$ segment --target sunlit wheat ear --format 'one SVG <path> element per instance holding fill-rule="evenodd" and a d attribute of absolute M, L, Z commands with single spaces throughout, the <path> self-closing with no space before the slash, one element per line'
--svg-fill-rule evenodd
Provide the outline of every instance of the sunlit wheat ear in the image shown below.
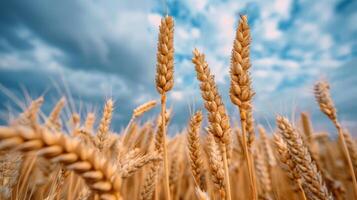
<path fill-rule="evenodd" d="M 321 81 L 316 83 L 314 89 L 316 101 L 317 101 L 320 107 L 320 110 L 325 114 L 335 123 L 337 122 L 337 112 L 334 105 L 333 101 L 330 94 L 330 87 L 327 81 Z"/>
<path fill-rule="evenodd" d="M 295 164 L 299 174 L 303 181 L 303 188 L 308 198 L 315 199 L 333 199 L 330 193 L 327 188 L 320 171 L 318 171 L 316 164 L 312 160 L 311 156 L 307 148 L 303 142 L 301 135 L 295 130 L 287 119 L 283 117 L 279 116 L 276 119 L 279 130 L 286 143 L 290 153 L 292 159 Z"/>
<path fill-rule="evenodd" d="M 30 104 L 20 115 L 13 123 L 13 124 L 20 125 L 29 125 L 33 127 L 34 128 L 36 127 L 38 122 L 37 123 L 38 112 L 40 111 L 40 107 L 41 107 L 44 101 L 44 99 L 43 97 L 39 97 L 39 98 L 31 102 Z"/>
<path fill-rule="evenodd" d="M 174 19 L 170 16 L 165 16 L 161 21 L 159 33 L 157 55 L 157 62 L 156 71 L 157 69 L 156 78 L 156 87 L 159 93 L 162 94 L 172 89 L 174 82 Z"/>
<path fill-rule="evenodd" d="M 236 105 L 239 109 L 240 117 L 241 121 L 242 135 L 242 144 L 247 165 L 248 169 L 249 183 L 251 190 L 251 199 L 257 199 L 257 189 L 256 185 L 254 163 L 252 159 L 251 152 L 251 147 L 253 143 L 255 137 L 254 128 L 254 122 L 252 106 L 252 99 L 254 95 L 254 92 L 252 88 L 252 83 L 249 70 L 251 66 L 250 59 L 250 44 L 251 40 L 250 29 L 248 23 L 247 16 L 242 15 L 236 33 L 235 39 L 234 39 L 231 57 L 231 62 L 230 73 L 231 81 L 229 93 L 230 98 L 232 103 Z"/>
<path fill-rule="evenodd" d="M 161 164 L 161 162 L 156 162 L 158 163 L 153 163 L 150 168 L 148 173 L 146 173 L 145 179 L 143 185 L 141 189 L 140 196 L 140 200 L 151 200 L 157 183 L 157 175 L 158 175 Z"/>
<path fill-rule="evenodd" d="M 154 153 L 148 154 L 144 156 L 138 158 L 132 159 L 127 162 L 123 165 L 119 171 L 123 179 L 124 178 L 128 178 L 144 166 L 150 163 L 157 163 L 157 162 L 162 160 L 162 157 L 156 152 Z"/>
<path fill-rule="evenodd" d="M 357 184 L 356 175 L 354 169 L 353 164 L 347 144 L 343 131 L 342 127 L 340 123 L 337 118 L 337 112 L 330 94 L 330 87 L 327 81 L 321 81 L 316 83 L 314 88 L 315 96 L 316 99 L 320 107 L 320 109 L 323 113 L 327 115 L 330 120 L 332 121 L 336 128 L 338 132 L 342 145 L 342 149 L 346 160 L 347 160 L 349 168 L 349 172 L 352 178 L 353 184 L 354 197 L 357 198 Z"/>
<path fill-rule="evenodd" d="M 221 96 L 219 95 L 217 87 L 212 74 L 211 76 L 210 70 L 207 63 L 205 59 L 205 55 L 201 53 L 196 49 L 194 49 L 192 61 L 195 66 L 196 76 L 200 83 L 201 96 L 203 97 L 205 107 L 208 112 L 209 132 L 212 133 L 216 140 L 219 141 L 219 146 L 221 150 L 223 159 L 223 164 L 225 176 L 225 184 L 226 188 L 227 198 L 229 200 L 231 199 L 230 186 L 229 174 L 228 163 L 228 153 L 231 140 L 230 127 L 229 117 L 228 116 L 224 105 Z"/>
<path fill-rule="evenodd" d="M 299 173 L 295 163 L 293 161 L 292 157 L 286 144 L 279 134 L 274 134 L 274 141 L 278 155 L 278 157 L 282 165 L 281 165 L 283 169 L 287 174 L 290 180 L 292 185 L 297 184 L 302 196 L 304 200 L 306 200 L 306 196 L 304 191 L 302 187 L 302 179 Z"/>
<path fill-rule="evenodd" d="M 197 79 L 200 81 L 200 85 L 201 95 L 204 101 L 204 105 L 208 112 L 208 119 L 210 124 L 209 128 L 211 133 L 222 143 L 224 144 L 229 141 L 228 135 L 230 130 L 230 125 L 228 116 L 224 105 L 221 97 L 218 92 L 216 84 L 214 80 L 214 76 L 211 73 L 207 63 L 205 59 L 205 55 L 201 53 L 196 49 L 193 52 L 193 56 L 192 61 L 195 66 L 196 74 Z"/>
<path fill-rule="evenodd" d="M 200 137 L 200 133 L 199 133 L 202 121 L 202 113 L 203 112 L 199 111 L 192 116 L 190 121 L 189 124 L 187 134 L 187 142 L 189 155 L 191 166 L 191 171 L 195 180 L 196 186 L 203 190 L 204 186 L 204 183 L 201 183 L 201 179 L 203 170 L 203 162 L 201 152 Z"/>
<path fill-rule="evenodd" d="M 154 142 L 155 144 L 155 151 L 162 153 L 163 151 L 163 144 L 164 146 L 163 140 L 164 134 L 163 132 L 162 119 L 161 115 L 160 115 L 157 120 L 157 128 Z M 170 120 L 170 112 L 167 112 L 165 118 L 165 126 L 167 126 Z"/>
<path fill-rule="evenodd" d="M 46 122 L 46 127 L 49 128 L 53 128 L 57 131 L 60 131 L 62 125 L 60 119 L 60 115 L 63 108 L 65 106 L 66 100 L 63 96 L 57 103 L 53 109 Z"/>
<path fill-rule="evenodd" d="M 242 123 L 244 122 L 246 126 L 246 130 L 248 133 L 247 137 L 248 145 L 251 145 L 254 139 L 254 129 L 252 111 L 252 99 L 254 95 L 254 92 L 251 85 L 251 79 L 249 70 L 251 66 L 250 59 L 250 44 L 251 38 L 250 33 L 250 29 L 248 24 L 247 17 L 243 15 L 237 29 L 232 51 L 230 73 L 231 77 L 230 96 L 232 103 L 239 107 L 240 115 Z"/>
<path fill-rule="evenodd" d="M 135 118 L 139 117 L 156 106 L 157 102 L 154 100 L 147 102 L 141 105 L 134 109 L 133 113 L 133 117 Z"/>
<path fill-rule="evenodd" d="M 208 135 L 207 136 L 207 140 L 209 160 L 209 166 L 213 183 L 215 187 L 219 192 L 221 199 L 225 199 L 226 197 L 224 176 L 223 163 L 223 159 L 217 143 L 215 142 L 214 138 L 215 137 L 210 134 Z"/>
<path fill-rule="evenodd" d="M 89 187 L 100 195 L 101 199 L 116 199 L 118 198 L 121 181 L 121 177 L 115 174 L 116 169 L 109 160 L 101 156 L 92 148 L 85 148 L 78 140 L 72 139 L 61 133 L 56 132 L 52 132 L 47 129 L 41 127 L 35 131 L 31 128 L 15 126 L 17 127 L 0 127 L 0 149 L 9 148 L 15 148 L 25 152 L 36 151 L 38 156 L 42 156 L 55 163 L 62 163 L 67 169 L 75 172 L 84 179 Z"/>
<path fill-rule="evenodd" d="M 108 99 L 104 107 L 103 114 L 102 118 L 100 122 L 98 131 L 96 136 L 97 136 L 96 140 L 97 142 L 97 146 L 100 151 L 104 151 L 103 150 L 107 144 L 106 145 L 108 133 L 110 126 L 110 125 L 112 118 L 113 107 L 113 103 L 112 99 Z"/>

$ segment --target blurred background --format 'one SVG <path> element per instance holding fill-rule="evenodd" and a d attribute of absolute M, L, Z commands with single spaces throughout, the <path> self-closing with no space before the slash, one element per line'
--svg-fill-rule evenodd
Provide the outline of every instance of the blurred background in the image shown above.
<path fill-rule="evenodd" d="M 107 98 L 112 97 L 116 103 L 112 129 L 118 131 L 126 125 L 130 118 L 132 110 L 140 104 L 153 99 L 160 99 L 155 87 L 156 49 L 158 26 L 167 6 L 168 13 L 175 18 L 175 88 L 169 93 L 168 105 L 174 107 L 170 135 L 184 129 L 193 110 L 203 109 L 199 88 L 191 58 L 193 48 L 196 47 L 205 53 L 232 120 L 237 122 L 238 112 L 231 104 L 228 96 L 230 52 L 240 14 L 247 14 L 252 31 L 251 53 L 253 84 L 256 94 L 254 102 L 254 111 L 256 122 L 264 125 L 271 131 L 274 127 L 274 116 L 279 113 L 298 120 L 300 111 L 306 111 L 311 114 L 315 130 L 335 132 L 330 122 L 319 110 L 313 95 L 313 85 L 317 80 L 326 79 L 330 82 L 333 96 L 343 125 L 351 129 L 352 135 L 357 126 L 357 11 L 357 1 L 349 0 L 328 0 L 320 1 L 298 0 L 253 1 L 241 0 L 168 0 L 166 4 L 161 0 L 107 0 L 103 1 L 83 0 L 44 1 L 40 0 L 24 1 L 0 1 L 0 101 L 1 123 L 5 123 L 9 118 L 9 113 L 17 113 L 20 109 L 16 102 L 44 95 L 45 99 L 44 112 L 48 113 L 57 100 L 62 96 L 71 96 L 70 108 L 85 115 L 88 111 L 94 111 L 100 115 L 104 103 Z M 149 118 L 155 116 L 158 108 L 145 116 Z"/>

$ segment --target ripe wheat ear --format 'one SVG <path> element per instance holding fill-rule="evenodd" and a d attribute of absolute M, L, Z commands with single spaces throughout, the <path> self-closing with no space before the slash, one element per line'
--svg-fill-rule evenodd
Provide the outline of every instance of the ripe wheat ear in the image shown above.
<path fill-rule="evenodd" d="M 101 199 L 119 199 L 119 191 L 121 183 L 121 177 L 115 174 L 116 168 L 111 163 L 111 162 L 98 155 L 94 149 L 83 146 L 78 140 L 71 139 L 64 134 L 49 131 L 43 128 L 38 131 L 34 131 L 33 129 L 26 127 L 0 127 L 0 149 L 15 148 L 24 152 L 33 151 L 37 151 L 37 154 L 51 160 L 53 162 L 59 162 L 66 166 L 66 170 L 71 170 L 75 172 L 84 179 L 91 190 L 92 190 L 100 194 Z"/>

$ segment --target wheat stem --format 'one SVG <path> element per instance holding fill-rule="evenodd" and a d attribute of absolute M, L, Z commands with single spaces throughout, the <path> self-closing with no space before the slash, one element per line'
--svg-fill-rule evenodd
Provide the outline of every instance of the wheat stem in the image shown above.
<path fill-rule="evenodd" d="M 161 127 L 162 125 L 163 139 L 163 148 L 164 166 L 164 178 L 165 192 L 165 196 L 167 200 L 168 200 L 172 199 L 170 197 L 169 176 L 169 168 L 168 163 L 167 146 L 166 127 L 165 122 L 166 124 L 166 120 L 162 120 Z M 165 93 L 161 95 L 161 115 L 162 119 L 165 119 L 166 107 L 166 95 Z"/>
<path fill-rule="evenodd" d="M 226 145 L 221 143 L 221 148 L 223 160 L 224 170 L 225 177 L 226 181 L 225 180 L 225 185 L 227 196 L 226 196 L 227 198 L 225 199 L 230 200 L 231 200 L 231 194 L 230 185 L 230 181 L 228 165 L 227 156 L 227 152 Z"/>
<path fill-rule="evenodd" d="M 254 167 L 251 157 L 252 159 L 250 151 L 248 147 L 247 141 L 246 130 L 246 125 L 245 121 L 241 121 L 242 133 L 242 143 L 244 155 L 245 157 L 248 170 L 249 182 L 250 187 L 251 191 L 251 198 L 255 200 L 257 199 L 257 192 L 254 175 Z"/>

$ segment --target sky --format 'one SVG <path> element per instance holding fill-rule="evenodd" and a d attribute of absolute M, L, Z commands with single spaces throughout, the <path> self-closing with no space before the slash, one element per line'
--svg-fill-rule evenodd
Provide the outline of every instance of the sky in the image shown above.
<path fill-rule="evenodd" d="M 357 36 L 357 1 L 349 0 L 328 0 L 320 1 L 298 0 L 268 0 L 264 1 L 232 0 L 166 0 L 140 0 L 122 1 L 107 0 L 103 1 L 83 0 L 44 1 L 40 0 L 24 1 L 0 1 L 0 103 L 1 123 L 5 123 L 13 114 L 22 110 L 17 102 L 44 95 L 45 101 L 42 110 L 46 115 L 61 96 L 71 96 L 65 116 L 72 110 L 84 114 L 94 111 L 100 116 L 104 101 L 112 96 L 115 102 L 112 129 L 118 131 L 126 125 L 135 107 L 152 99 L 159 99 L 159 95 L 155 89 L 156 49 L 160 20 L 166 11 L 175 18 L 175 81 L 173 90 L 168 93 L 168 107 L 173 107 L 173 112 L 170 135 L 184 129 L 192 112 L 199 109 L 204 109 L 199 90 L 199 86 L 191 60 L 192 50 L 196 47 L 205 54 L 233 124 L 239 120 L 238 111 L 231 103 L 228 95 L 230 54 L 237 25 L 241 14 L 247 15 L 251 29 L 252 38 L 251 51 L 253 86 L 256 93 L 254 100 L 254 115 L 257 124 L 261 124 L 271 131 L 275 128 L 274 119 L 277 114 L 285 115 L 294 121 L 298 120 L 300 112 L 305 111 L 310 113 L 316 131 L 324 131 L 335 132 L 330 121 L 320 112 L 313 95 L 313 84 L 317 81 L 323 79 L 330 81 L 332 94 L 342 124 L 353 132 L 357 129 Z M 160 111 L 158 107 L 145 116 L 143 120 L 153 117 Z"/>

